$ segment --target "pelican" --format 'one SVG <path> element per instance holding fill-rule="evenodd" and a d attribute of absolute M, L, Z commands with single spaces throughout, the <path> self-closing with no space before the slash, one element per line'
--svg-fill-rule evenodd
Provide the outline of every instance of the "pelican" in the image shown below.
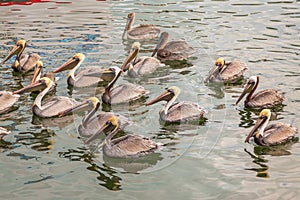
<path fill-rule="evenodd" d="M 136 58 L 133 62 L 129 63 L 125 69 L 126 70 L 128 70 L 127 75 L 128 73 L 128 76 L 135 78 L 140 76 L 152 73 L 158 68 L 166 65 L 162 63 L 157 59 L 153 57 L 145 56 L 141 56 L 143 57 Z"/>
<path fill-rule="evenodd" d="M 245 95 L 245 94 L 249 93 L 246 98 L 245 103 L 245 107 L 254 108 L 270 108 L 282 103 L 285 98 L 282 92 L 272 89 L 266 89 L 259 92 L 253 95 L 253 94 L 257 87 L 259 82 L 259 77 L 257 76 L 251 76 L 246 84 L 242 93 L 239 97 L 235 104 L 236 106 L 240 101 Z"/>
<path fill-rule="evenodd" d="M 290 140 L 294 137 L 297 132 L 296 128 L 291 127 L 291 125 L 278 122 L 267 126 L 271 116 L 271 111 L 268 109 L 263 109 L 260 113 L 255 125 L 250 132 L 245 141 L 245 142 L 249 142 L 250 138 L 254 136 L 254 142 L 259 145 L 266 146 L 270 146 L 275 145 L 282 144 Z"/>
<path fill-rule="evenodd" d="M 10 130 L 9 132 L 6 128 L 0 127 L 0 140 L 5 136 L 9 134 L 10 134 Z"/>
<path fill-rule="evenodd" d="M 127 18 L 127 22 L 123 33 L 122 38 L 123 40 L 126 36 L 128 39 L 135 40 L 147 40 L 152 39 L 158 37 L 159 33 L 160 33 L 160 29 L 154 25 L 142 24 L 136 27 L 132 28 L 132 24 L 134 23 L 135 15 L 136 14 L 132 12 L 128 14 Z"/>
<path fill-rule="evenodd" d="M 96 97 L 90 97 L 90 98 L 82 103 L 79 104 L 71 108 L 59 113 L 60 118 L 61 117 L 67 115 L 76 111 L 85 109 L 90 108 L 92 108 L 89 112 L 83 119 L 81 125 L 79 125 L 78 130 L 80 135 L 84 137 L 90 137 L 96 133 L 106 122 L 109 118 L 115 115 L 111 112 L 103 112 L 97 115 L 95 115 L 100 106 L 100 102 L 98 98 Z M 118 128 L 122 130 L 125 126 L 129 125 L 130 123 L 124 116 L 118 115 L 119 119 L 121 119 L 117 122 L 119 122 Z"/>
<path fill-rule="evenodd" d="M 32 109 L 33 113 L 38 116 L 44 118 L 46 118 L 58 116 L 59 113 L 67 109 L 71 108 L 75 105 L 79 103 L 73 99 L 66 97 L 62 96 L 58 96 L 50 97 L 52 98 L 46 100 L 42 103 L 43 98 L 49 91 L 54 85 L 54 82 L 47 77 L 43 77 L 37 82 L 33 84 L 26 86 L 19 90 L 14 92 L 16 94 L 21 94 L 27 92 L 42 90 L 38 95 L 35 100 Z"/>
<path fill-rule="evenodd" d="M 163 107 L 159 113 L 160 115 L 160 119 L 165 122 L 169 123 L 184 122 L 189 121 L 198 120 L 203 117 L 203 115 L 207 113 L 208 112 L 198 105 L 198 104 L 190 102 L 182 102 L 174 103 L 174 102 L 180 93 L 180 89 L 175 86 L 173 86 L 168 88 L 157 97 L 145 104 L 148 106 L 160 101 L 164 100 L 168 103 Z"/>
<path fill-rule="evenodd" d="M 188 59 L 194 53 L 194 49 L 188 45 L 185 41 L 174 41 L 168 42 L 169 34 L 166 32 L 162 32 L 159 41 L 152 54 L 153 57 L 157 52 L 157 57 L 159 60 L 166 61 L 172 61 L 176 60 L 180 61 Z"/>
<path fill-rule="evenodd" d="M 7 91 L 0 91 L 0 114 L 7 112 L 16 102 L 19 99 L 20 95 L 16 94 L 11 93 L 13 92 Z"/>
<path fill-rule="evenodd" d="M 17 72 L 24 73 L 25 73 L 34 69 L 35 66 L 37 61 L 41 58 L 40 57 L 38 54 L 34 53 L 29 55 L 27 54 L 23 54 L 23 52 L 26 47 L 26 41 L 24 40 L 18 40 L 17 42 L 10 52 L 4 59 L 2 62 L 2 65 L 14 55 L 16 55 L 16 58 L 12 66 L 13 70 Z"/>
<path fill-rule="evenodd" d="M 113 86 L 125 68 L 137 55 L 140 47 L 140 43 L 139 42 L 135 42 L 132 46 L 131 50 L 124 62 L 119 73 L 115 77 L 108 85 L 105 89 L 105 92 L 102 97 L 102 101 L 107 104 L 115 104 L 126 103 L 140 99 L 140 98 L 149 93 L 149 91 L 144 89 L 144 87 L 136 85 L 131 83 L 127 83 L 119 85 L 118 86 L 113 88 Z"/>
<path fill-rule="evenodd" d="M 109 157 L 118 158 L 134 158 L 144 156 L 149 154 L 157 150 L 160 145 L 143 136 L 139 135 L 129 134 L 112 140 L 112 139 L 118 131 L 119 127 L 118 117 L 112 115 L 106 122 L 97 133 L 85 141 L 85 144 L 88 144 L 96 138 L 102 133 L 106 131 L 111 131 L 107 136 L 104 141 L 103 150 L 104 155 Z"/>
<path fill-rule="evenodd" d="M 209 82 L 207 81 L 214 82 L 228 82 L 233 83 L 235 82 L 243 76 L 243 74 L 247 69 L 246 65 L 243 63 L 237 60 L 236 60 L 229 62 L 225 62 L 224 58 L 221 57 L 216 60 L 215 65 L 210 71 L 207 77 L 204 81 L 205 82 Z"/>
<path fill-rule="evenodd" d="M 70 70 L 67 81 L 69 85 L 76 87 L 87 87 L 92 85 L 97 84 L 100 82 L 108 82 L 112 80 L 119 71 L 120 69 L 116 67 L 112 67 L 108 69 L 103 70 L 96 68 L 86 68 L 82 70 L 77 74 L 75 75 L 76 70 L 78 69 L 84 60 L 85 59 L 85 55 L 81 53 L 76 53 L 76 54 L 63 64 L 59 67 L 53 70 L 53 73 L 56 73 L 61 72 L 66 70 Z"/>
<path fill-rule="evenodd" d="M 32 84 L 38 81 L 42 76 L 42 72 L 41 74 L 43 66 L 43 62 L 39 60 L 40 61 L 36 61 L 38 62 L 36 63 L 33 77 L 31 81 L 31 85 Z M 53 72 L 49 72 L 45 74 L 44 73 L 43 77 L 47 77 L 53 81 L 53 82 L 55 81 L 55 77 Z"/>

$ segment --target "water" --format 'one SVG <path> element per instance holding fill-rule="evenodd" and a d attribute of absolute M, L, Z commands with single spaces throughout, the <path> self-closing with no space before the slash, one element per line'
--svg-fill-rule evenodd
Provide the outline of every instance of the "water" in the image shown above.
<path fill-rule="evenodd" d="M 300 164 L 300 143 L 290 144 L 273 149 L 253 148 L 253 144 L 244 144 L 244 139 L 253 124 L 257 114 L 243 108 L 242 104 L 238 106 L 233 105 L 243 86 L 209 87 L 203 84 L 203 80 L 217 57 L 222 56 L 227 60 L 238 59 L 246 63 L 249 69 L 245 76 L 260 75 L 261 79 L 259 89 L 275 88 L 284 92 L 286 97 L 285 106 L 273 116 L 274 120 L 292 124 L 299 129 L 299 105 L 300 89 L 299 52 L 300 12 L 299 1 L 250 1 L 246 3 L 231 1 L 95 1 L 89 0 L 74 2 L 56 2 L 52 1 L 27 5 L 13 5 L 0 7 L 1 17 L 1 34 L 0 57 L 4 57 L 15 41 L 21 38 L 29 41 L 26 51 L 39 53 L 43 59 L 46 72 L 60 65 L 77 52 L 85 53 L 86 59 L 82 66 L 120 66 L 127 54 L 132 41 L 122 41 L 121 37 L 127 14 L 132 11 L 136 12 L 136 24 L 153 24 L 170 33 L 170 38 L 175 40 L 184 39 L 197 50 L 195 54 L 186 65 L 168 66 L 150 77 L 134 80 L 124 75 L 120 83 L 128 81 L 141 84 L 150 91 L 149 99 L 158 95 L 165 87 L 176 85 L 183 89 L 178 99 L 197 102 L 208 110 L 207 121 L 201 126 L 190 125 L 168 126 L 159 123 L 158 114 L 162 104 L 157 104 L 150 107 L 112 107 L 113 111 L 124 115 L 133 121 L 133 126 L 128 128 L 127 132 L 142 134 L 167 146 L 145 159 L 130 163 L 124 163 L 103 159 L 101 151 L 93 153 L 80 139 L 76 130 L 84 113 L 60 119 L 42 120 L 32 116 L 31 107 L 35 96 L 23 95 L 12 112 L 0 116 L 1 120 L 0 124 L 13 132 L 1 141 L 1 198 L 18 199 L 86 199 L 105 198 L 124 199 L 236 199 L 247 198 L 278 199 L 299 199 Z M 104 88 L 93 88 L 89 90 L 67 89 L 67 71 L 57 75 L 59 79 L 56 95 L 65 95 L 80 100 L 95 94 L 99 97 Z M 9 62 L 1 66 L 1 90 L 16 90 L 29 83 L 31 77 L 13 76 Z M 141 55 L 149 55 L 157 40 L 142 43 Z"/>

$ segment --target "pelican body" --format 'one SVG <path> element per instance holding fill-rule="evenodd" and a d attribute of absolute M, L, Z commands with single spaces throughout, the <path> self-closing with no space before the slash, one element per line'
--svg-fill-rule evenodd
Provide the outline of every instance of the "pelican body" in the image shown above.
<path fill-rule="evenodd" d="M 204 82 L 225 82 L 234 83 L 238 81 L 242 76 L 243 78 L 243 74 L 247 69 L 247 68 L 245 64 L 237 60 L 236 60 L 229 62 L 225 62 L 225 60 L 221 57 L 216 60 L 215 65 L 210 71 L 207 77 Z"/>
<path fill-rule="evenodd" d="M 66 70 L 70 70 L 67 81 L 69 85 L 80 88 L 85 87 L 91 86 L 97 84 L 101 82 L 108 82 L 112 80 L 119 71 L 119 68 L 115 67 L 111 67 L 111 68 L 105 70 L 94 67 L 85 68 L 75 75 L 75 73 L 85 59 L 85 55 L 84 55 L 80 53 L 76 53 L 76 54 L 63 64 L 59 67 L 52 71 L 55 73 L 61 72 Z"/>
<path fill-rule="evenodd" d="M 113 116 L 115 116 L 116 115 L 111 112 L 103 112 L 96 115 L 95 115 L 100 106 L 100 102 L 98 98 L 94 97 L 90 97 L 88 100 L 71 108 L 59 113 L 59 117 L 64 116 L 77 111 L 79 110 L 83 110 L 88 108 L 92 108 L 88 113 L 82 120 L 82 122 L 79 126 L 78 129 L 80 136 L 85 137 L 90 137 L 94 135 L 107 121 L 107 120 Z M 130 123 L 124 116 L 118 115 L 119 119 L 118 124 L 119 129 L 121 130 L 126 126 L 130 124 Z"/>
<path fill-rule="evenodd" d="M 67 109 L 71 108 L 75 105 L 79 103 L 73 99 L 67 97 L 61 96 L 55 96 L 48 99 L 42 102 L 43 97 L 45 96 L 54 85 L 54 82 L 48 78 L 47 77 L 43 77 L 37 82 L 33 84 L 31 84 L 13 93 L 20 94 L 27 92 L 37 91 L 42 90 L 38 95 L 35 100 L 32 109 L 33 113 L 38 116 L 43 118 L 54 117 L 58 116 L 59 113 Z"/>
<path fill-rule="evenodd" d="M 254 142 L 259 145 L 264 146 L 270 146 L 282 144 L 287 142 L 293 138 L 297 132 L 296 128 L 291 127 L 291 125 L 278 122 L 267 126 L 271 116 L 271 111 L 268 109 L 263 109 L 260 113 L 255 125 L 251 131 L 250 132 L 245 141 L 245 142 L 249 142 L 250 138 L 254 136 Z"/>
<path fill-rule="evenodd" d="M 155 38 L 159 36 L 160 30 L 159 28 L 153 25 L 143 24 L 140 25 L 136 27 L 132 28 L 132 26 L 134 22 L 135 17 L 135 13 L 132 12 L 128 14 L 127 18 L 127 22 L 123 33 L 122 38 L 123 40 L 126 36 L 128 39 L 135 40 L 147 40 Z"/>
<path fill-rule="evenodd" d="M 84 142 L 88 144 L 105 131 L 110 132 L 107 136 L 104 141 L 103 150 L 104 155 L 109 157 L 116 158 L 134 158 L 144 156 L 149 154 L 153 152 L 158 149 L 159 145 L 152 141 L 148 138 L 140 135 L 129 134 L 112 140 L 119 128 L 118 127 L 119 122 L 118 121 L 118 117 L 112 115 L 106 122 L 103 126 L 97 133 Z"/>
<path fill-rule="evenodd" d="M 166 32 L 162 32 L 159 41 L 152 54 L 153 57 L 157 52 L 157 57 L 159 60 L 166 61 L 172 61 L 176 60 L 179 61 L 186 60 L 190 57 L 191 57 L 194 52 L 194 49 L 188 45 L 185 41 L 174 41 L 168 42 L 169 34 Z"/>
<path fill-rule="evenodd" d="M 165 66 L 165 64 L 161 63 L 160 60 L 157 59 L 153 57 L 145 56 L 143 56 L 136 59 L 131 63 L 129 64 L 127 68 L 128 72 L 127 73 L 130 77 L 134 78 L 145 75 L 153 73 L 156 69 L 160 67 Z"/>
<path fill-rule="evenodd" d="M 25 73 L 29 71 L 34 70 L 34 68 L 38 60 L 40 60 L 40 56 L 39 55 L 35 53 L 28 55 L 23 53 L 26 47 L 26 41 L 24 40 L 18 40 L 17 42 L 10 52 L 4 59 L 2 62 L 2 65 L 14 55 L 16 55 L 16 58 L 12 66 L 13 70 L 16 72 Z"/>
<path fill-rule="evenodd" d="M 102 96 L 102 101 L 107 104 L 117 104 L 126 103 L 140 99 L 140 98 L 149 93 L 149 91 L 145 89 L 141 86 L 130 83 L 127 83 L 119 85 L 113 88 L 113 86 L 124 70 L 127 65 L 137 56 L 140 47 L 140 43 L 136 42 L 132 44 L 132 46 L 131 50 L 124 62 L 119 73 L 115 77 L 108 85 L 105 89 L 105 92 Z"/>
<path fill-rule="evenodd" d="M 20 96 L 21 95 L 15 94 L 11 93 L 13 92 L 5 91 L 0 91 L 0 114 L 7 112 L 18 100 Z"/>
<path fill-rule="evenodd" d="M 253 95 L 254 92 L 257 88 L 259 81 L 259 77 L 257 76 L 251 76 L 246 84 L 242 93 L 236 102 L 236 105 L 240 102 L 243 97 L 248 93 L 248 94 L 245 101 L 245 107 L 254 108 L 270 108 L 282 103 L 285 98 L 282 92 L 272 89 L 267 89 L 260 91 L 257 93 Z"/>
<path fill-rule="evenodd" d="M 157 97 L 145 104 L 148 106 L 160 101 L 164 100 L 168 103 L 163 107 L 159 113 L 160 117 L 161 120 L 168 123 L 174 123 L 192 121 L 202 119 L 203 115 L 207 113 L 208 112 L 198 105 L 198 104 L 190 102 L 184 102 L 186 101 L 174 103 L 180 92 L 179 88 L 175 86 L 171 86 L 173 87 L 168 88 L 162 93 Z"/>

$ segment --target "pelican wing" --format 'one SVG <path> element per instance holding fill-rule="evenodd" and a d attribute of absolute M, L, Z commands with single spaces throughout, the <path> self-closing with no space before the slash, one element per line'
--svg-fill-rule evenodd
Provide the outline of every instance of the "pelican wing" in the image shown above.
<path fill-rule="evenodd" d="M 277 122 L 266 127 L 265 131 L 264 132 L 264 137 L 263 139 L 264 143 L 271 145 L 274 145 L 283 143 L 295 136 L 297 130 L 289 125 L 290 124 L 286 124 L 278 122 Z"/>
<path fill-rule="evenodd" d="M 112 89 L 111 94 L 111 102 L 112 104 L 125 103 L 127 102 L 136 100 L 149 93 L 149 91 L 144 89 L 144 87 L 129 83 L 125 83 L 127 84 L 122 84 Z"/>
<path fill-rule="evenodd" d="M 0 91 L 0 114 L 5 112 L 10 109 L 19 98 L 20 97 L 19 95 L 15 95 L 11 92 L 5 91 Z"/>
<path fill-rule="evenodd" d="M 52 117 L 57 116 L 59 112 L 62 112 L 73 107 L 78 103 L 73 99 L 67 98 L 69 97 L 59 96 L 55 96 L 51 98 L 46 100 L 42 103 L 42 108 L 41 110 L 36 106 L 33 107 L 33 112 L 37 115 L 41 117 Z"/>
<path fill-rule="evenodd" d="M 27 57 L 27 59 L 25 58 L 23 62 L 22 57 L 20 62 L 21 68 L 20 72 L 26 72 L 32 70 L 33 70 L 36 65 L 36 64 L 40 59 L 41 58 L 38 54 L 35 53 L 31 54 Z M 24 65 L 23 63 L 24 61 Z"/>
<path fill-rule="evenodd" d="M 148 154 L 152 152 L 158 148 L 158 145 L 152 141 L 148 138 L 140 135 L 136 135 L 130 134 L 120 138 L 114 139 L 112 142 L 112 146 L 111 150 L 118 154 L 121 154 L 123 158 L 124 157 L 136 156 L 140 156 Z"/>
<path fill-rule="evenodd" d="M 158 67 L 162 66 L 162 65 L 159 60 L 153 57 L 143 56 L 144 57 L 140 57 L 134 64 L 134 70 L 138 73 L 136 74 L 142 75 L 151 73 L 155 71 Z"/>
<path fill-rule="evenodd" d="M 130 39 L 151 39 L 157 37 L 158 37 L 159 33 L 160 33 L 160 29 L 153 25 L 142 24 L 142 25 L 135 27 L 127 32 L 127 37 Z"/>
<path fill-rule="evenodd" d="M 250 102 L 248 102 L 248 106 L 253 107 L 271 107 L 277 104 L 278 104 L 282 103 L 285 98 L 282 92 L 272 89 L 267 89 L 260 91 L 253 96 Z"/>
<path fill-rule="evenodd" d="M 185 41 L 171 41 L 170 43 L 169 41 L 163 49 L 159 49 L 157 53 L 159 59 L 164 60 L 184 60 L 188 58 L 195 52 L 193 48 L 188 45 Z"/>
<path fill-rule="evenodd" d="M 241 77 L 243 74 L 247 69 L 246 65 L 243 63 L 237 60 L 235 60 L 227 64 L 226 65 L 225 69 L 221 72 L 221 76 L 223 80 L 224 81 L 228 82 L 233 81 Z"/>
<path fill-rule="evenodd" d="M 197 104 L 190 102 L 180 102 L 173 104 L 169 109 L 167 115 L 164 114 L 164 112 L 161 112 L 161 116 L 164 121 L 171 122 L 183 122 L 191 120 L 196 120 L 201 118 L 206 112 L 204 109 Z"/>

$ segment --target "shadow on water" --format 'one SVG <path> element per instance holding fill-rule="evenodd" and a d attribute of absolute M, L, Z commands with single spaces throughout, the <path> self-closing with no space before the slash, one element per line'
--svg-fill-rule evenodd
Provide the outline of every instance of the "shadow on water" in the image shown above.
<path fill-rule="evenodd" d="M 250 155 L 253 160 L 252 162 L 258 165 L 260 167 L 256 168 L 246 168 L 246 170 L 249 170 L 257 172 L 257 177 L 265 178 L 269 178 L 270 177 L 268 171 L 269 167 L 265 164 L 269 161 L 263 158 L 264 155 L 275 156 L 290 156 L 291 154 L 290 150 L 293 144 L 298 142 L 300 138 L 296 137 L 295 138 L 287 143 L 281 145 L 271 146 L 255 146 L 252 153 L 245 148 L 244 149 L 245 152 Z"/>
<path fill-rule="evenodd" d="M 88 149 L 84 147 L 79 147 L 76 149 L 69 149 L 65 152 L 59 152 L 59 156 L 65 158 L 69 159 L 71 161 L 79 161 L 84 162 L 89 164 L 87 170 L 91 171 L 96 173 L 96 178 L 101 182 L 98 184 L 110 190 L 115 191 L 122 190 L 121 184 L 122 178 L 116 174 L 127 173 L 139 174 L 139 172 L 143 170 L 151 167 L 155 165 L 158 161 L 163 159 L 160 153 L 153 153 L 147 156 L 141 158 L 133 159 L 126 159 L 110 158 L 106 156 L 103 156 L 103 163 L 99 160 L 98 160 L 97 156 Z M 113 168 L 120 168 L 125 171 L 120 171 Z"/>

